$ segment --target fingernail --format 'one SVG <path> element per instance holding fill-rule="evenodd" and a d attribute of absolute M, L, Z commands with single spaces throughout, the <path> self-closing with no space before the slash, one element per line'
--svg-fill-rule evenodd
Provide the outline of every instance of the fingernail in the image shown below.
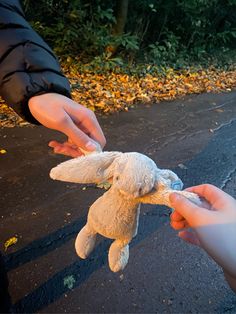
<path fill-rule="evenodd" d="M 90 141 L 85 144 L 87 145 L 85 145 L 88 150 L 95 150 L 96 148 L 96 144 L 91 141 Z"/>

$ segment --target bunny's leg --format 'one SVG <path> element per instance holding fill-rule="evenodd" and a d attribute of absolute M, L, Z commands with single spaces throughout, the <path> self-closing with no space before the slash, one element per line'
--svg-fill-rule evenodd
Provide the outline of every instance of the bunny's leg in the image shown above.
<path fill-rule="evenodd" d="M 130 238 L 129 240 L 122 240 L 118 239 L 114 241 L 110 247 L 109 252 L 108 258 L 109 262 L 110 269 L 114 272 L 117 272 L 123 269 L 126 265 L 128 261 L 129 257 L 129 247 L 128 243 L 130 242 Z"/>
<path fill-rule="evenodd" d="M 75 248 L 78 255 L 80 257 L 83 259 L 87 258 L 93 249 L 95 245 L 96 239 L 96 231 L 87 223 L 81 230 L 77 236 L 75 243 Z"/>

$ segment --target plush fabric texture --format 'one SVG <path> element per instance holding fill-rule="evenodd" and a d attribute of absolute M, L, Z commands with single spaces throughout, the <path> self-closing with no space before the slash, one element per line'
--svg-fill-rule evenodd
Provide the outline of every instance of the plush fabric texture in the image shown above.
<path fill-rule="evenodd" d="M 159 204 L 165 205 L 170 207 L 169 196 L 174 190 L 172 189 L 173 183 L 182 182 L 174 172 L 164 169 L 159 169 L 153 160 L 142 154 L 134 152 L 129 153 L 113 152 L 99 152 L 69 160 L 60 164 L 51 170 L 50 175 L 52 179 L 69 182 L 82 183 L 100 183 L 108 180 L 112 183 L 110 189 L 94 202 L 89 210 L 86 225 L 78 234 L 75 244 L 77 254 L 82 258 L 86 258 L 95 246 L 97 233 L 114 240 L 109 250 L 108 259 L 111 270 L 115 272 L 122 270 L 126 266 L 129 256 L 129 243 L 137 233 L 138 227 L 140 208 L 140 203 Z M 185 196 L 195 203 L 200 204 L 200 201 L 197 195 L 186 191 L 174 191 Z"/>
<path fill-rule="evenodd" d="M 32 96 L 39 95 L 44 93 L 53 92 L 61 94 L 70 97 L 70 86 L 68 81 L 62 73 L 57 59 L 51 49 L 39 35 L 34 31 L 26 20 L 19 1 L 17 0 L 2 0 L 0 3 L 0 95 L 18 114 L 30 122 L 37 123 L 31 114 L 28 108 L 28 101 Z"/>

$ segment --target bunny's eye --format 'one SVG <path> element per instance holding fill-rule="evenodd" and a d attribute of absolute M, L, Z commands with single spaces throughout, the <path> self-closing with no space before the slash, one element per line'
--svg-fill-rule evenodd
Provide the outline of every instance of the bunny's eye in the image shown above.
<path fill-rule="evenodd" d="M 119 176 L 116 176 L 115 179 L 117 182 L 119 180 Z"/>
<path fill-rule="evenodd" d="M 138 193 L 139 191 L 139 195 L 141 195 L 142 191 L 142 188 L 140 186 Z"/>

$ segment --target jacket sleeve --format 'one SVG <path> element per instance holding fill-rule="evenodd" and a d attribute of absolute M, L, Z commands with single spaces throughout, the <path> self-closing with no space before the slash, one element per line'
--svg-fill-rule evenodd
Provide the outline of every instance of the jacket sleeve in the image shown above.
<path fill-rule="evenodd" d="M 19 0 L 0 0 L 0 96 L 21 116 L 31 123 L 37 123 L 31 114 L 28 107 L 28 100 L 33 96 L 45 93 L 51 92 L 60 93 L 70 98 L 70 86 L 68 81 L 62 73 L 57 59 L 50 48 L 36 32 L 31 27 L 26 21 Z"/>

